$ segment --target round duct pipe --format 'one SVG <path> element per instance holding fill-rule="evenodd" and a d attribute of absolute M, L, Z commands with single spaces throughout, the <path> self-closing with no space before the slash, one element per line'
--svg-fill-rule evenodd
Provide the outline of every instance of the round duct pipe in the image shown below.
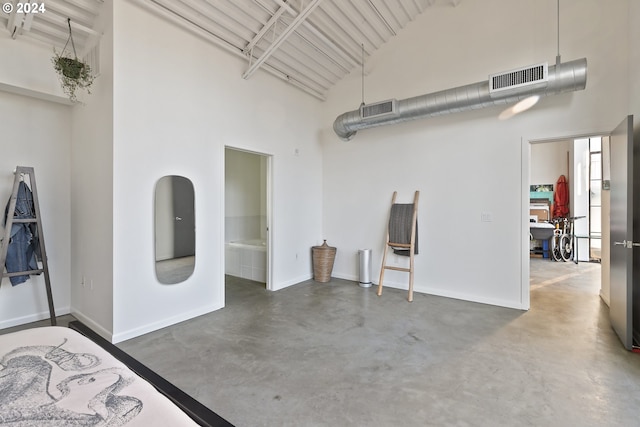
<path fill-rule="evenodd" d="M 393 114 L 387 114 L 377 117 L 362 118 L 361 109 L 344 113 L 336 118 L 333 125 L 335 133 L 346 142 L 354 137 L 358 130 L 379 126 L 403 122 L 411 120 L 488 107 L 513 103 L 534 95 L 542 97 L 585 89 L 587 76 L 587 58 L 583 58 L 561 64 L 549 66 L 547 79 L 544 84 L 536 84 L 529 86 L 522 86 L 491 93 L 489 81 L 485 81 L 401 100 L 395 102 L 395 110 Z"/>

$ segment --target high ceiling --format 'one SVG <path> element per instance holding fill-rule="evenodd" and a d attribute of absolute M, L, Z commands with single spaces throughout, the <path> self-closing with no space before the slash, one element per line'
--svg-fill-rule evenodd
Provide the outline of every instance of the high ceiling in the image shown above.
<path fill-rule="evenodd" d="M 129 0 L 143 5 L 148 9 L 164 16 L 177 24 L 196 32 L 208 40 L 245 59 L 248 63 L 241 77 L 248 79 L 260 68 L 323 100 L 330 88 L 348 73 L 360 70 L 362 62 L 384 43 L 397 34 L 411 21 L 434 5 L 456 7 L 461 0 Z M 103 0 L 49 0 L 33 3 L 46 7 L 46 13 L 19 14 L 18 6 L 29 1 L 4 1 L 13 5 L 12 14 L 0 13 L 0 26 L 7 29 L 13 38 L 22 37 L 36 39 L 60 48 L 67 42 L 69 31 L 67 17 L 71 19 L 74 41 L 79 55 L 92 48 L 99 36 L 93 29 Z"/>
<path fill-rule="evenodd" d="M 69 38 L 69 19 L 71 25 L 74 43 L 79 56 L 83 55 L 97 43 L 99 35 L 93 28 L 101 6 L 104 0 L 49 0 L 41 1 L 19 0 L 3 0 L 2 5 L 3 10 L 0 14 L 0 27 L 8 32 L 12 38 L 25 38 L 39 41 L 61 50 Z M 67 48 L 71 49 L 70 41 Z"/>

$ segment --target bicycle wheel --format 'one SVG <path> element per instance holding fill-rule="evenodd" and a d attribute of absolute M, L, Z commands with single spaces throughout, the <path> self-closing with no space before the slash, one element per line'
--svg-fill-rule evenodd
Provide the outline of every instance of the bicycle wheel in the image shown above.
<path fill-rule="evenodd" d="M 572 245 L 571 236 L 567 234 L 563 234 L 560 240 L 561 256 L 564 261 L 570 261 L 572 258 L 573 253 L 572 249 Z"/>
<path fill-rule="evenodd" d="M 561 253 L 560 236 L 556 235 L 554 235 L 551 240 L 551 256 L 553 260 L 558 262 L 563 260 Z"/>

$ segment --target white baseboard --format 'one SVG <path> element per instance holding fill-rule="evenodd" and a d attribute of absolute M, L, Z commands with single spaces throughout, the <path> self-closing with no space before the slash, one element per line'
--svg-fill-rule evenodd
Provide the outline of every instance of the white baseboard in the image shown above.
<path fill-rule="evenodd" d="M 182 313 L 179 315 L 168 318 L 132 329 L 112 335 L 111 342 L 114 344 L 152 332 L 199 316 L 215 311 L 224 307 L 224 305 L 207 305 L 186 313 Z"/>
<path fill-rule="evenodd" d="M 486 298 L 459 292 L 453 292 L 431 287 L 424 286 L 414 283 L 414 292 L 424 294 L 449 298 L 466 301 L 522 310 L 526 310 L 520 301 L 512 301 L 493 298 Z M 400 282 L 386 279 L 384 282 L 384 287 L 408 291 L 408 281 Z M 359 278 L 355 275 L 336 273 L 332 277 L 358 282 Z M 378 286 L 379 280 L 372 281 L 372 286 Z"/>
<path fill-rule="evenodd" d="M 606 295 L 604 293 L 602 289 L 601 289 L 599 293 L 600 298 L 604 301 L 607 306 L 610 307 L 610 302 Z"/>
<path fill-rule="evenodd" d="M 414 292 L 425 293 L 431 295 L 471 302 L 484 304 L 507 308 L 522 310 L 527 310 L 527 308 L 523 306 L 521 301 L 514 301 L 492 298 L 479 297 L 476 295 L 472 295 L 464 293 L 446 291 L 446 290 L 430 288 L 425 288 L 417 286 L 414 286 Z M 408 285 L 405 285 L 402 289 L 408 289 Z"/>
<path fill-rule="evenodd" d="M 340 279 L 351 281 L 358 282 L 359 279 L 360 278 L 353 274 L 332 273 L 332 277 L 334 277 Z"/>
<path fill-rule="evenodd" d="M 76 319 L 84 324 L 98 334 L 110 342 L 111 342 L 112 338 L 112 332 L 101 325 L 100 325 L 94 321 L 88 316 L 81 312 L 77 311 L 72 311 L 71 315 L 72 314 Z"/>
<path fill-rule="evenodd" d="M 285 281 L 286 282 L 275 283 L 272 290 L 277 291 L 285 288 L 291 286 L 304 282 L 313 278 L 312 274 L 308 273 L 310 274 L 303 275 L 296 278 Z"/>
<path fill-rule="evenodd" d="M 80 312 L 72 312 L 73 316 L 107 340 L 114 344 L 130 339 L 191 319 L 218 310 L 224 306 L 220 306 L 208 305 L 195 310 L 155 322 L 114 334 L 113 332 L 98 324 L 89 317 Z"/>
<path fill-rule="evenodd" d="M 42 312 L 30 314 L 26 316 L 23 316 L 4 320 L 0 322 L 0 329 L 3 329 L 27 324 L 51 318 L 48 310 Z M 55 308 L 56 317 L 59 316 L 66 315 L 70 313 L 70 309 L 67 305 L 67 307 L 59 307 Z"/>

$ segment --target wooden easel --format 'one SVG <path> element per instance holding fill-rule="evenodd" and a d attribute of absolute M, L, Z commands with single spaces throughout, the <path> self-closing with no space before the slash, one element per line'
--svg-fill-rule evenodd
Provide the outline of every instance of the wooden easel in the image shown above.
<path fill-rule="evenodd" d="M 48 302 L 51 323 L 52 327 L 56 325 L 56 320 L 51 288 L 49 272 L 40 212 L 36 182 L 33 167 L 28 167 L 18 166 L 14 172 L 15 175 L 13 188 L 9 203 L 4 237 L 0 254 L 0 282 L 5 277 L 39 274 L 43 273 L 44 277 Z M 36 223 L 37 229 L 42 267 L 34 270 L 28 270 L 9 273 L 5 271 L 5 265 L 9 243 L 11 238 L 11 231 L 13 223 Z M 26 175 L 29 175 L 29 181 L 31 189 L 33 201 L 35 217 L 29 218 L 14 218 L 19 186 L 20 182 L 23 181 Z"/>
<path fill-rule="evenodd" d="M 384 274 L 386 269 L 407 272 L 409 273 L 409 282 L 408 301 L 413 302 L 414 261 L 416 236 L 417 212 L 419 196 L 419 191 L 416 191 L 414 196 L 413 207 L 413 211 L 411 223 L 411 235 L 409 243 L 403 242 L 402 243 L 390 241 L 389 225 L 387 228 L 387 232 L 385 245 L 383 253 L 382 265 L 380 275 L 377 293 L 380 297 L 382 293 Z M 388 249 L 407 249 L 409 252 L 409 268 L 386 265 L 386 260 Z M 397 191 L 394 191 L 391 204 L 392 208 L 395 203 L 397 195 Z"/>

